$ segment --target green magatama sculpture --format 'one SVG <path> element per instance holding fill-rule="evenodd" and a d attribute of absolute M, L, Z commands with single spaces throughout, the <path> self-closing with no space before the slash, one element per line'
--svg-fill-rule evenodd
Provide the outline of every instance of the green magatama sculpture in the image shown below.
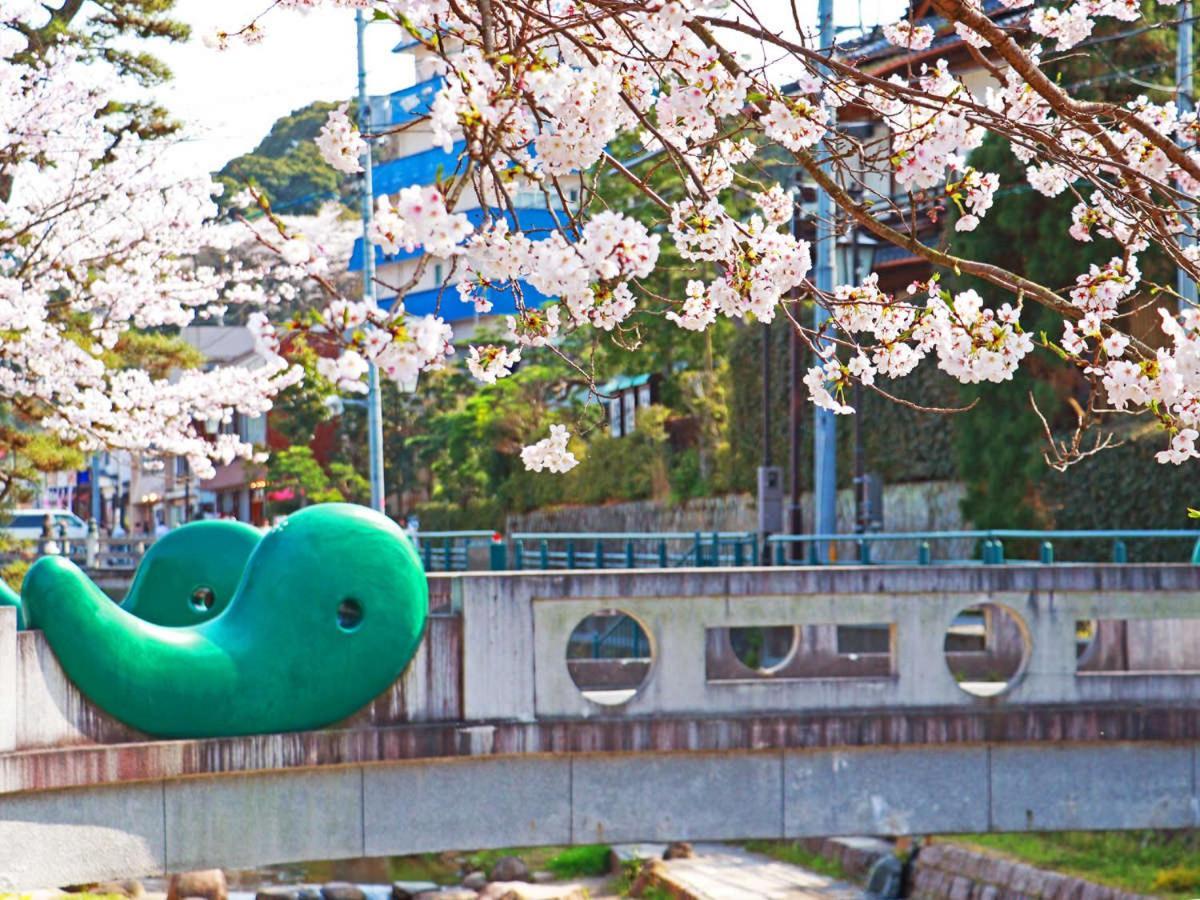
<path fill-rule="evenodd" d="M 422 565 L 410 541 L 396 524 L 374 510 L 346 504 L 323 504 L 302 509 L 260 537 L 256 530 L 231 523 L 195 523 L 165 536 L 148 552 L 123 607 L 116 606 L 74 563 L 60 557 L 42 557 L 27 573 L 19 601 L 9 591 L 0 601 L 18 606 L 29 628 L 42 629 L 66 674 L 89 699 L 117 719 L 147 734 L 164 737 L 209 737 L 315 729 L 336 722 L 361 708 L 400 676 L 419 645 L 427 618 L 428 592 Z"/>

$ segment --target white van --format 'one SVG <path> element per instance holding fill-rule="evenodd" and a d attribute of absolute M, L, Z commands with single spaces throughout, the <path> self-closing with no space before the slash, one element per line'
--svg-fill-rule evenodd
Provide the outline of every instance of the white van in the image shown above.
<path fill-rule="evenodd" d="M 83 540 L 87 534 L 87 525 L 81 518 L 66 510 L 46 508 L 24 508 L 12 510 L 10 514 L 0 511 L 0 528 L 8 537 L 18 540 L 36 540 L 41 538 L 44 516 L 50 514 L 54 539 Z"/>

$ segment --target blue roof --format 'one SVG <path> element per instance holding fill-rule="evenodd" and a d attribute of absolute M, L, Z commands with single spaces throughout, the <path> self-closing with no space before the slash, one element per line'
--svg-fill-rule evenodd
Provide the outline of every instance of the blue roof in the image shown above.
<path fill-rule="evenodd" d="M 420 316 L 437 313 L 450 324 L 472 319 L 476 316 L 474 304 L 463 302 L 458 291 L 454 286 L 408 293 L 404 299 L 406 314 Z M 516 301 L 511 287 L 488 287 L 485 292 L 494 306 L 488 315 L 513 314 L 517 311 Z M 519 281 L 524 303 L 527 308 L 538 307 L 552 300 L 526 282 Z M 395 297 L 379 299 L 378 306 L 389 310 L 395 301 Z"/>
<path fill-rule="evenodd" d="M 554 219 L 545 208 L 518 208 L 516 222 L 510 212 L 495 209 L 491 210 L 491 217 L 497 219 L 502 217 L 507 220 L 511 230 L 522 230 L 530 240 L 543 240 L 555 227 Z M 376 266 L 413 259 L 423 255 L 424 249 L 419 247 L 409 252 L 402 248 L 395 254 L 385 254 L 377 244 L 374 249 Z M 348 266 L 348 271 L 360 271 L 363 265 L 363 242 L 361 236 L 355 242 Z M 484 217 L 484 209 L 476 208 L 465 213 L 472 225 L 477 228 L 482 224 Z"/>
<path fill-rule="evenodd" d="M 455 142 L 449 153 L 438 147 L 389 161 L 373 167 L 373 196 L 397 193 L 403 188 L 415 185 L 427 185 L 437 182 L 440 173 L 445 178 L 458 168 L 461 154 L 465 149 L 465 141 Z"/>
<path fill-rule="evenodd" d="M 372 129 L 383 127 L 403 125 L 422 117 L 429 115 L 432 103 L 444 84 L 444 79 L 439 76 L 387 95 L 371 97 L 369 105 Z"/>

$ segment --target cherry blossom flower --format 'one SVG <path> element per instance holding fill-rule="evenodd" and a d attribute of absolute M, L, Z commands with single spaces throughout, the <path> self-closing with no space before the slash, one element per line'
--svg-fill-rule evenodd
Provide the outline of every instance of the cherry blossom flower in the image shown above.
<path fill-rule="evenodd" d="M 342 104 L 330 114 L 316 139 L 316 143 L 323 159 L 337 170 L 347 173 L 356 173 L 362 171 L 361 158 L 367 150 L 367 145 L 348 116 L 348 104 Z"/>
<path fill-rule="evenodd" d="M 514 366 L 520 361 L 521 355 L 519 347 L 512 350 L 494 345 L 472 345 L 469 349 L 467 365 L 472 375 L 483 384 L 494 384 L 498 379 L 510 375 Z"/>
<path fill-rule="evenodd" d="M 578 460 L 567 448 L 570 435 L 566 427 L 561 425 L 551 425 L 550 435 L 534 444 L 524 447 L 521 453 L 522 462 L 527 470 L 538 472 L 545 470 L 554 473 L 564 473 L 577 466 Z"/>

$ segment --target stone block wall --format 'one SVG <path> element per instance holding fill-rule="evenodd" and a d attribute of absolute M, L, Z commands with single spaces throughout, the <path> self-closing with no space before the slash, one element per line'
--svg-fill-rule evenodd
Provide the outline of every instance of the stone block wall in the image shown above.
<path fill-rule="evenodd" d="M 1142 896 L 1058 873 L 1043 870 L 1001 856 L 946 843 L 933 843 L 923 848 L 917 856 L 911 895 L 914 900 L 1067 900 L 1143 900 Z"/>
<path fill-rule="evenodd" d="M 506 533 L 523 532 L 676 532 L 711 531 L 753 532 L 758 528 L 756 498 L 747 493 L 698 499 L 675 504 L 649 500 L 617 503 L 600 506 L 550 508 L 507 517 Z M 884 530 L 895 532 L 946 530 L 961 530 L 971 527 L 963 520 L 960 506 L 966 488 L 960 483 L 949 480 L 884 486 Z M 844 533 L 854 532 L 854 498 L 851 489 L 838 491 L 837 504 L 838 530 Z M 803 519 L 806 531 L 812 529 L 812 495 L 807 493 L 802 496 Z M 949 556 L 953 550 L 962 555 L 970 554 L 972 547 L 954 548 L 943 545 L 933 548 L 936 555 Z M 913 548 L 904 546 L 897 551 L 912 556 Z"/>

